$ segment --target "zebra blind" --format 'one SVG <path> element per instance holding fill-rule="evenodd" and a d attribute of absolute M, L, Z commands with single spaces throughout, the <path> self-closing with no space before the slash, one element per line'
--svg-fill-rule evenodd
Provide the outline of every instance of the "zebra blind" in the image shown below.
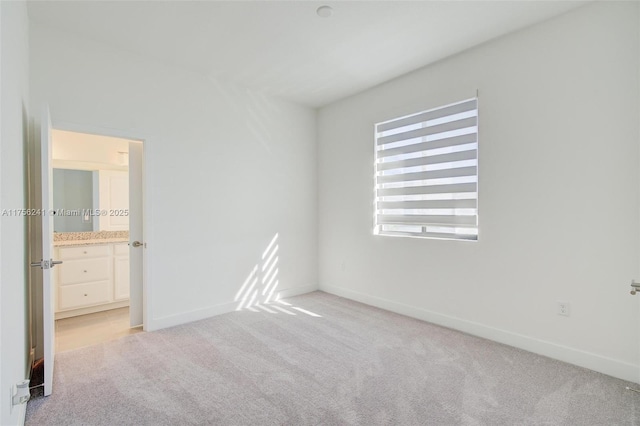
<path fill-rule="evenodd" d="M 376 124 L 375 177 L 375 234 L 473 240 L 477 240 L 478 230 L 478 119 L 477 98 L 464 101 Z"/>

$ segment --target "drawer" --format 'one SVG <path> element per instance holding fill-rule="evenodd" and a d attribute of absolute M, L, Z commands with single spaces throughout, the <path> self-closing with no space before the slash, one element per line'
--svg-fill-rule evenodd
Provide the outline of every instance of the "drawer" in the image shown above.
<path fill-rule="evenodd" d="M 95 245 L 91 246 L 69 247 L 59 247 L 59 256 L 60 260 L 74 259 L 78 259 L 109 256 L 110 255 L 109 246 L 107 245 Z"/>
<path fill-rule="evenodd" d="M 108 280 L 111 276 L 110 272 L 111 268 L 111 262 L 108 256 L 103 258 L 98 258 L 78 260 L 66 260 L 63 264 L 59 265 L 59 284 L 62 286 L 77 283 L 104 280 Z"/>
<path fill-rule="evenodd" d="M 114 247 L 114 255 L 117 256 L 128 256 L 129 254 L 129 246 L 126 242 L 122 244 L 115 244 Z"/>
<path fill-rule="evenodd" d="M 101 281 L 99 282 L 87 283 L 64 286 L 59 288 L 58 297 L 58 304 L 59 310 L 73 309 L 98 304 L 107 303 L 111 301 L 110 292 L 110 281 Z"/>

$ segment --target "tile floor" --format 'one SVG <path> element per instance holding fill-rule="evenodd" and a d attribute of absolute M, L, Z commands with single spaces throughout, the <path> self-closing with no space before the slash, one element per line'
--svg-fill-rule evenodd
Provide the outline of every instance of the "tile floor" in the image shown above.
<path fill-rule="evenodd" d="M 116 339 L 130 334 L 134 334 L 142 331 L 142 327 L 130 328 L 129 323 L 129 308 L 126 307 L 90 314 L 57 320 L 55 326 L 55 334 L 56 353 L 66 351 L 96 344 Z"/>

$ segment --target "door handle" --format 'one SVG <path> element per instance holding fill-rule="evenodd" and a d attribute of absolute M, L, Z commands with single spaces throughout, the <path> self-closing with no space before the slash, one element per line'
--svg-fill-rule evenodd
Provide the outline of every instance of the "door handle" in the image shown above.
<path fill-rule="evenodd" d="M 52 259 L 48 260 L 42 260 L 39 262 L 31 262 L 30 265 L 32 267 L 39 267 L 44 270 L 45 269 L 50 269 L 54 267 L 55 265 L 64 263 L 62 262 L 64 261 L 55 261 Z"/>
<path fill-rule="evenodd" d="M 135 242 L 131 243 L 132 246 L 138 248 L 136 247 L 140 247 L 144 244 L 139 241 L 133 241 Z"/>
<path fill-rule="evenodd" d="M 640 291 L 640 283 L 635 282 L 635 280 L 632 280 L 631 284 L 632 289 L 630 292 L 631 295 L 635 295 L 637 291 Z"/>

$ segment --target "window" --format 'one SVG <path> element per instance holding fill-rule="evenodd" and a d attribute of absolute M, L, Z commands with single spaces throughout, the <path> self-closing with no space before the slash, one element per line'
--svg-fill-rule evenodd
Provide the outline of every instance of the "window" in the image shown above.
<path fill-rule="evenodd" d="M 425 111 L 376 124 L 375 173 L 375 234 L 386 235 L 470 240 L 477 240 L 478 230 L 478 121 L 477 98 Z"/>

